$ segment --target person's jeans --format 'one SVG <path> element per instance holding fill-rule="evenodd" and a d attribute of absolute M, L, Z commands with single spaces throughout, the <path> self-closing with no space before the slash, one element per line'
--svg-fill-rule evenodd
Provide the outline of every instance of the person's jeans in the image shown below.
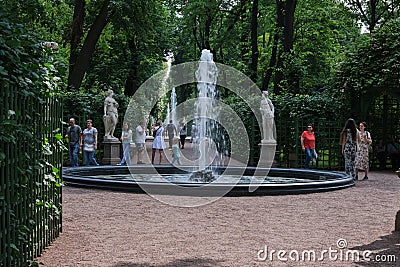
<path fill-rule="evenodd" d="M 131 165 L 130 150 L 130 143 L 123 143 L 123 157 L 120 163 L 121 165 L 125 164 L 126 161 L 127 165 Z"/>
<path fill-rule="evenodd" d="M 306 158 L 305 162 L 305 166 L 303 166 L 307 169 L 309 169 L 310 165 L 310 162 L 314 154 L 314 149 L 306 148 L 305 147 Z"/>
<path fill-rule="evenodd" d="M 95 164 L 94 165 L 98 166 L 99 165 L 96 161 L 94 157 L 94 155 L 95 151 L 85 151 L 84 149 L 83 154 L 86 167 L 87 166 L 91 165 L 90 164 L 90 160 L 91 161 Z"/>
<path fill-rule="evenodd" d="M 77 144 L 71 146 L 70 144 L 69 148 L 70 164 L 71 167 L 77 167 L 79 166 L 78 161 L 78 157 L 79 147 L 80 147 L 79 143 L 75 143 Z"/>
<path fill-rule="evenodd" d="M 171 150 L 173 143 L 174 135 L 168 135 L 169 139 L 169 147 Z"/>

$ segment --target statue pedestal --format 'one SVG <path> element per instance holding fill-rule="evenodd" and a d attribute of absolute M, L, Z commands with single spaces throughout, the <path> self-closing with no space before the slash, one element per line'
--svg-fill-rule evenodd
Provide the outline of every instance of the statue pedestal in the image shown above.
<path fill-rule="evenodd" d="M 259 143 L 260 149 L 260 156 L 258 164 L 258 167 L 270 168 L 271 167 L 274 160 L 277 142 L 275 140 L 271 139 L 269 140 L 262 140 L 260 144 Z"/>
<path fill-rule="evenodd" d="M 268 174 L 274 160 L 277 142 L 273 139 L 269 139 L 271 140 L 264 140 L 259 144 L 260 148 L 260 156 L 258 164 L 253 177 L 259 177 L 256 179 L 252 179 L 251 183 L 249 187 L 249 192 L 254 192 L 257 188 L 263 184 L 264 180 Z"/>
<path fill-rule="evenodd" d="M 116 138 L 109 138 L 105 136 L 103 141 L 104 151 L 104 156 L 102 162 L 105 165 L 115 165 L 119 163 L 120 163 L 121 159 L 120 158 L 120 154 L 121 142 Z"/>

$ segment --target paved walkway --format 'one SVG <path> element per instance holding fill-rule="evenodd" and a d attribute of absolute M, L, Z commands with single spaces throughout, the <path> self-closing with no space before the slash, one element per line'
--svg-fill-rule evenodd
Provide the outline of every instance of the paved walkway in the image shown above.
<path fill-rule="evenodd" d="M 63 232 L 38 260 L 43 266 L 113 266 L 140 267 L 155 266 L 159 267 L 186 266 L 374 266 L 400 266 L 400 234 L 393 232 L 396 212 L 400 209 L 400 179 L 391 172 L 371 172 L 369 181 L 358 181 L 355 187 L 343 190 L 313 194 L 253 197 L 224 197 L 208 205 L 192 208 L 173 207 L 160 202 L 147 195 L 64 187 L 63 192 Z M 360 254 L 372 250 L 371 258 L 384 257 L 389 258 L 392 262 L 378 265 L 374 262 L 361 261 L 357 263 L 345 259 L 350 249 Z M 306 259 L 309 251 L 315 251 L 317 259 Z M 283 250 L 281 257 L 287 261 L 279 260 L 277 250 Z M 336 242 L 343 239 L 339 245 L 348 244 L 340 250 Z M 331 255 L 322 251 L 331 249 Z M 296 262 L 296 251 L 300 259 Z M 392 256 L 398 262 L 393 262 Z"/>

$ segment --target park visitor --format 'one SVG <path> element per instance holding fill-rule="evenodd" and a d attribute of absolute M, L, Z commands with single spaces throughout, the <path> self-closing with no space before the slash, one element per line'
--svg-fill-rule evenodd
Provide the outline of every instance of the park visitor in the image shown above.
<path fill-rule="evenodd" d="M 371 136 L 369 132 L 365 130 L 366 128 L 366 122 L 361 122 L 359 126 L 359 131 L 358 131 L 360 139 L 360 141 L 357 152 L 356 157 L 356 165 L 355 163 L 356 171 L 356 180 L 358 180 L 358 174 L 359 170 L 364 170 L 365 174 L 363 180 L 367 180 L 368 178 L 369 162 L 369 148 L 372 142 Z"/>
<path fill-rule="evenodd" d="M 177 129 L 175 125 L 174 125 L 172 120 L 170 120 L 166 127 L 167 132 L 168 136 L 169 146 L 170 151 L 172 149 L 173 141 L 175 134 L 178 135 Z"/>
<path fill-rule="evenodd" d="M 80 147 L 81 138 L 82 130 L 80 126 L 76 124 L 75 125 L 75 120 L 74 118 L 70 118 L 69 123 L 70 125 L 67 130 L 65 137 L 68 138 L 68 148 L 70 159 L 70 166 L 73 167 L 77 167 L 79 166 L 78 161 L 78 155 Z"/>
<path fill-rule="evenodd" d="M 186 124 L 182 124 L 181 128 L 180 126 L 179 134 L 180 138 L 181 148 L 184 149 L 186 137 L 187 137 L 187 133 Z"/>
<path fill-rule="evenodd" d="M 142 121 L 141 124 L 136 127 L 136 136 L 135 143 L 137 151 L 137 164 L 144 164 L 142 160 L 142 156 L 144 149 L 145 151 L 146 133 L 146 121 Z"/>
<path fill-rule="evenodd" d="M 302 133 L 301 138 L 301 142 L 302 150 L 305 152 L 306 156 L 304 168 L 309 170 L 310 165 L 310 161 L 314 158 L 316 158 L 315 145 L 315 135 L 314 130 L 311 124 L 308 124 L 307 129 Z"/>
<path fill-rule="evenodd" d="M 180 166 L 181 164 L 180 156 L 179 143 L 180 139 L 176 137 L 176 138 L 173 139 L 172 154 L 172 159 L 173 157 L 171 164 L 175 164 L 174 163 L 176 160 Z"/>
<path fill-rule="evenodd" d="M 86 166 L 89 166 L 91 161 L 94 165 L 98 166 L 99 165 L 94 157 L 95 150 L 97 150 L 97 139 L 98 133 L 97 129 L 93 126 L 92 120 L 88 119 L 86 122 L 87 127 L 83 132 L 81 140 L 81 144 L 83 152 L 84 160 Z M 83 145 L 82 147 L 82 143 L 83 141 Z"/>
<path fill-rule="evenodd" d="M 132 143 L 132 131 L 130 128 L 129 123 L 125 122 L 124 122 L 120 140 L 121 140 L 123 147 L 123 157 L 119 165 L 122 165 L 126 164 L 129 166 L 131 165 L 130 150 L 130 143 Z"/>
<path fill-rule="evenodd" d="M 388 157 L 391 159 L 392 171 L 396 171 L 399 169 L 400 165 L 400 145 L 397 143 L 395 138 L 393 136 L 390 143 L 388 143 L 387 148 Z"/>
<path fill-rule="evenodd" d="M 165 143 L 163 138 L 163 134 L 164 128 L 162 125 L 162 121 L 158 119 L 157 124 L 154 130 L 154 138 L 152 146 L 152 164 L 154 164 L 155 154 L 157 149 L 159 152 L 159 164 L 161 164 L 162 159 L 162 155 L 163 151 L 165 148 Z"/>
<path fill-rule="evenodd" d="M 377 160 L 378 158 L 379 164 L 379 169 L 381 170 L 385 170 L 386 168 L 386 164 L 387 156 L 386 147 L 382 139 L 381 138 L 375 146 L 374 150 Z"/>
<path fill-rule="evenodd" d="M 342 154 L 345 160 L 345 173 L 352 176 L 353 180 L 357 180 L 355 169 L 355 163 L 357 147 L 357 143 L 360 141 L 358 131 L 354 119 L 350 118 L 346 122 L 344 127 L 341 133 L 341 138 Z"/>

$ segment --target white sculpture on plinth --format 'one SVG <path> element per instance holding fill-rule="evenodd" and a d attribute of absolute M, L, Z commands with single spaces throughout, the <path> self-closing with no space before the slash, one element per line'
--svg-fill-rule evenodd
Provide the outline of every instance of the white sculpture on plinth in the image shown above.
<path fill-rule="evenodd" d="M 118 109 L 119 105 L 113 97 L 113 93 L 114 94 L 112 90 L 107 90 L 108 95 L 104 101 L 104 113 L 103 120 L 105 127 L 105 139 L 114 139 L 118 140 L 119 139 L 113 136 L 116 126 L 118 122 Z"/>
<path fill-rule="evenodd" d="M 269 95 L 268 91 L 263 91 L 262 96 L 261 105 L 260 103 L 260 108 L 262 116 L 262 131 L 263 135 L 262 138 L 262 142 L 275 142 L 274 133 L 274 106 L 268 96 Z"/>

